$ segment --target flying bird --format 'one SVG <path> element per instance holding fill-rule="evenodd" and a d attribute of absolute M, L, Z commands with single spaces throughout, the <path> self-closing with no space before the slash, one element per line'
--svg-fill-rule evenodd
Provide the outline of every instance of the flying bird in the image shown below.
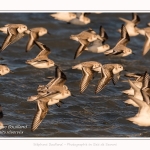
<path fill-rule="evenodd" d="M 125 26 L 130 37 L 131 36 L 135 36 L 139 35 L 139 34 L 137 26 L 140 22 L 140 18 L 136 13 L 132 13 L 132 20 L 129 20 L 119 17 L 119 19 L 125 22 Z M 121 32 L 120 28 L 118 31 Z"/>
<path fill-rule="evenodd" d="M 35 42 L 35 43 L 41 50 L 39 54 L 33 59 L 29 60 L 26 61 L 26 63 L 33 66 L 37 68 L 47 68 L 51 67 L 55 65 L 54 61 L 48 58 L 49 53 L 50 55 L 51 50 L 44 44 L 40 42 L 36 41 Z"/>
<path fill-rule="evenodd" d="M 131 54 L 132 54 L 132 50 L 130 48 L 126 47 L 127 44 L 130 40 L 130 38 L 127 31 L 125 26 L 123 25 L 122 24 L 121 31 L 121 37 L 120 39 L 115 46 L 115 47 L 109 50 L 108 50 L 105 52 L 104 53 L 106 56 L 111 55 L 113 55 L 121 57 L 125 57 Z"/>
<path fill-rule="evenodd" d="M 8 24 L 6 25 L 5 26 L 5 27 L 0 28 L 0 32 L 1 31 L 6 34 L 7 34 L 7 35 L 3 43 L 2 44 L 1 48 L 0 49 L 1 52 L 5 49 L 11 44 L 15 43 L 16 42 L 20 39 L 25 35 L 27 30 L 27 26 L 23 24 Z"/>

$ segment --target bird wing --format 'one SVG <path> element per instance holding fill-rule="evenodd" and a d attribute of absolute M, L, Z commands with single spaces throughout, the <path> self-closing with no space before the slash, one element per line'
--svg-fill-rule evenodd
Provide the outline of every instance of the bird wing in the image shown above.
<path fill-rule="evenodd" d="M 49 90 L 55 85 L 56 87 L 56 85 L 63 86 L 67 79 L 66 75 L 64 74 L 58 66 L 56 66 L 55 71 L 55 78 L 50 81 L 46 86 L 47 86 Z"/>
<path fill-rule="evenodd" d="M 99 34 L 102 39 L 103 39 L 102 43 L 104 44 L 107 39 L 108 39 L 108 35 L 107 34 L 102 26 L 100 26 L 99 30 Z"/>
<path fill-rule="evenodd" d="M 148 109 L 149 108 L 147 104 L 145 102 L 138 99 L 133 96 L 130 95 L 129 98 L 133 100 L 139 107 L 139 108 L 142 112 L 142 108 Z M 144 112 L 145 112 L 145 111 L 144 110 Z"/>
<path fill-rule="evenodd" d="M 135 25 L 139 24 L 140 20 L 140 18 L 136 13 L 132 13 L 132 21 Z"/>
<path fill-rule="evenodd" d="M 51 51 L 49 47 L 48 47 L 44 44 L 38 41 L 34 41 L 35 44 L 39 47 L 41 51 L 43 50 L 47 50 L 49 53 Z"/>
<path fill-rule="evenodd" d="M 112 74 L 108 69 L 104 69 L 102 66 L 101 71 L 101 77 L 96 88 L 95 92 L 96 94 L 102 90 L 110 81 L 112 78 Z"/>
<path fill-rule="evenodd" d="M 81 55 L 86 47 L 88 46 L 89 42 L 88 42 L 84 45 L 85 44 L 80 44 L 75 53 L 74 58 L 75 59 Z"/>
<path fill-rule="evenodd" d="M 36 32 L 31 31 L 29 35 L 29 39 L 26 46 L 26 52 L 30 51 L 33 47 L 35 42 L 33 41 L 35 41 L 39 38 L 38 34 L 34 33 Z"/>
<path fill-rule="evenodd" d="M 117 49 L 113 49 L 113 52 L 110 54 L 115 55 L 123 54 L 124 52 L 124 50 L 120 49 L 115 50 Z"/>
<path fill-rule="evenodd" d="M 121 44 L 125 46 L 126 46 L 126 45 L 130 40 L 130 38 L 125 26 L 122 24 L 121 31 L 121 37 L 117 44 L 116 45 L 116 46 Z"/>
<path fill-rule="evenodd" d="M 149 74 L 146 72 L 148 71 L 146 71 L 143 77 L 143 81 L 142 84 L 143 82 L 142 86 L 141 91 L 143 97 L 143 101 L 144 101 L 148 104 L 150 104 L 149 93 L 147 93 L 147 91 L 150 87 L 149 85 L 150 83 L 149 78 Z"/>
<path fill-rule="evenodd" d="M 31 127 L 31 131 L 35 131 L 38 127 L 47 114 L 48 110 L 48 103 L 38 100 L 37 103 L 37 110 L 35 115 L 33 119 L 33 121 Z"/>
<path fill-rule="evenodd" d="M 145 41 L 142 54 L 143 54 L 143 56 L 149 51 L 150 47 L 150 37 L 148 33 L 145 33 Z"/>
<path fill-rule="evenodd" d="M 35 57 L 38 58 L 44 58 L 48 59 L 48 55 L 50 54 L 50 51 L 46 49 L 44 49 Z"/>
<path fill-rule="evenodd" d="M 116 73 L 118 74 L 113 74 L 113 76 L 112 81 L 115 86 L 118 81 L 120 77 L 120 73 Z"/>
<path fill-rule="evenodd" d="M 26 34 L 22 33 L 18 33 L 16 29 L 10 28 L 6 29 L 8 30 L 8 33 L 1 47 L 1 51 L 4 51 L 2 50 L 7 49 L 5 48 L 9 46 L 9 45 L 14 43 L 20 39 Z"/>
<path fill-rule="evenodd" d="M 83 93 L 89 84 L 90 82 L 93 78 L 93 72 L 90 68 L 86 67 L 83 67 L 82 70 L 83 76 L 81 80 L 80 87 L 80 93 Z"/>

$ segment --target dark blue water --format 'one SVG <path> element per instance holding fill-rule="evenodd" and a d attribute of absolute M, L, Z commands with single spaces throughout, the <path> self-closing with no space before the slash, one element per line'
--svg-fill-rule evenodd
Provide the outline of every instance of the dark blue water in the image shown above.
<path fill-rule="evenodd" d="M 83 26 L 79 26 L 56 20 L 49 15 L 51 13 L 0 13 L 0 27 L 10 23 L 19 23 L 27 25 L 28 28 L 39 27 L 43 27 L 47 28 L 51 35 L 45 35 L 38 40 L 46 45 L 51 49 L 51 53 L 49 56 L 56 64 L 60 65 L 67 77 L 66 84 L 75 97 L 69 97 L 64 100 L 64 104 L 59 108 L 55 105 L 49 107 L 49 112 L 36 131 L 31 132 L 31 126 L 32 120 L 36 111 L 36 103 L 27 102 L 28 97 L 37 94 L 36 90 L 39 84 L 47 84 L 50 80 L 46 78 L 49 76 L 54 76 L 55 67 L 53 67 L 46 69 L 38 69 L 26 64 L 25 61 L 33 58 L 39 53 L 39 49 L 35 47 L 28 53 L 25 52 L 25 48 L 28 38 L 27 36 L 12 45 L 8 46 L 0 55 L 3 59 L 0 63 L 5 64 L 14 72 L 0 77 L 0 103 L 3 108 L 4 117 L 0 120 L 5 125 L 9 125 L 9 128 L 0 131 L 7 131 L 0 134 L 0 137 L 150 137 L 150 127 L 140 127 L 126 120 L 126 118 L 133 116 L 137 113 L 138 109 L 132 106 L 126 106 L 123 102 L 129 98 L 120 91 L 129 89 L 129 84 L 126 82 L 121 82 L 127 79 L 124 75 L 125 71 L 121 72 L 121 78 L 115 87 L 111 81 L 101 92 L 96 95 L 94 94 L 95 86 L 99 78 L 95 78 L 88 87 L 83 94 L 79 94 L 79 85 L 82 75 L 81 71 L 71 69 L 72 66 L 84 61 L 97 61 L 103 64 L 112 63 L 118 63 L 123 65 L 125 69 L 131 72 L 137 72 L 142 73 L 149 70 L 150 59 L 150 53 L 146 54 L 146 56 L 142 56 L 142 50 L 145 39 L 141 34 L 135 37 L 131 37 L 128 47 L 132 49 L 135 55 L 131 55 L 124 58 L 112 58 L 104 56 L 102 53 L 98 54 L 87 52 L 85 52 L 75 60 L 73 58 L 78 45 L 78 43 L 69 38 L 71 34 L 77 34 L 84 30 L 91 28 L 98 33 L 99 31 L 99 26 L 102 25 L 108 35 L 109 39 L 105 42 L 114 47 L 116 43 L 120 38 L 120 33 L 116 31 L 122 26 L 123 22 L 118 19 L 119 16 L 127 19 L 131 19 L 131 13 L 105 13 L 97 14 L 93 13 L 88 16 L 91 20 L 90 24 Z M 141 21 L 137 27 L 144 28 L 148 22 L 150 15 L 149 13 L 137 13 L 141 19 Z M 0 33 L 0 43 L 2 43 L 5 37 L 4 33 Z M 15 125 L 22 126 L 22 128 L 14 127 Z"/>

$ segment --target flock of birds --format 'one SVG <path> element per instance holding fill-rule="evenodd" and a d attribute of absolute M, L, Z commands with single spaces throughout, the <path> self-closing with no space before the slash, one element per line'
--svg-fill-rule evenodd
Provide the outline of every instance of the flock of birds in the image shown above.
<path fill-rule="evenodd" d="M 37 89 L 37 95 L 35 95 L 28 97 L 27 101 L 32 102 L 36 102 L 37 106 L 37 110 L 33 119 L 31 127 L 31 131 L 35 131 L 38 127 L 47 114 L 49 106 L 56 104 L 59 108 L 63 104 L 62 100 L 70 96 L 73 96 L 65 83 L 67 79 L 66 75 L 56 63 L 52 60 L 47 57 L 51 51 L 49 47 L 39 41 L 39 37 L 49 33 L 47 29 L 43 27 L 37 27 L 30 29 L 24 24 L 8 24 L 0 28 L 0 31 L 7 35 L 0 49 L 1 52 L 9 46 L 14 43 L 18 41 L 26 35 L 28 35 L 29 39 L 26 46 L 26 52 L 29 52 L 36 45 L 40 50 L 39 54 L 34 58 L 25 62 L 33 67 L 40 68 L 49 68 L 55 65 L 55 76 L 45 85 L 39 85 Z M 145 43 L 143 47 L 143 55 L 147 54 L 150 48 L 150 27 L 148 27 L 141 29 L 136 26 L 140 23 L 140 18 L 136 13 L 132 13 L 132 20 L 128 20 L 123 18 L 118 18 L 124 22 L 119 30 L 121 38 L 120 38 L 114 47 L 110 49 L 110 46 L 106 42 L 108 36 L 104 28 L 101 25 L 97 34 L 93 29 L 90 28 L 77 34 L 70 36 L 70 39 L 77 41 L 79 45 L 74 55 L 74 59 L 84 54 L 84 51 L 88 51 L 94 53 L 102 53 L 107 56 L 125 57 L 133 53 L 131 49 L 127 47 L 128 42 L 130 42 L 130 36 L 136 36 L 140 34 L 145 36 Z M 129 96 L 129 99 L 124 102 L 131 105 L 135 107 L 139 107 L 138 112 L 135 116 L 127 119 L 140 126 L 150 126 L 150 86 L 149 82 L 150 80 L 150 76 L 146 70 L 145 73 L 141 74 L 131 73 L 127 73 L 126 76 L 130 78 L 135 78 L 135 80 L 127 80 L 131 88 L 122 92 Z M 96 61 L 85 61 L 87 62 L 82 62 L 72 67 L 72 69 L 77 69 L 82 71 L 82 76 L 81 81 L 79 87 L 81 94 L 85 91 L 90 83 L 94 78 L 96 74 L 100 74 L 100 78 L 96 86 L 95 90 L 95 94 L 99 93 L 112 79 L 113 85 L 117 84 L 118 80 L 120 79 L 120 75 L 124 68 L 122 64 L 102 64 Z M 60 13 L 51 14 L 51 16 L 58 20 L 64 21 L 71 24 L 80 25 L 85 25 L 90 23 L 90 19 L 87 17 L 88 13 L 76 13 L 58 12 Z M 0 68 L 0 75 L 5 75 L 11 72 L 7 65 L 1 63 Z M 0 107 L 0 119 L 3 115 L 1 104 Z"/>

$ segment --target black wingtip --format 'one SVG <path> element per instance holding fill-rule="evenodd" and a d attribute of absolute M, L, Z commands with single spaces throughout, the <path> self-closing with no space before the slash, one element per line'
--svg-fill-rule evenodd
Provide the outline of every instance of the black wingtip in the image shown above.
<path fill-rule="evenodd" d="M 74 59 L 75 60 L 77 58 L 75 54 Z"/>
<path fill-rule="evenodd" d="M 0 46 L 0 52 L 4 51 L 3 50 Z"/>
<path fill-rule="evenodd" d="M 26 53 L 30 51 L 31 50 L 27 49 L 25 51 Z"/>
<path fill-rule="evenodd" d="M 97 94 L 101 91 L 97 91 L 96 89 L 95 94 Z"/>
<path fill-rule="evenodd" d="M 83 94 L 84 90 L 81 91 L 80 89 L 80 94 Z"/>
<path fill-rule="evenodd" d="M 36 129 L 32 129 L 31 127 L 31 132 L 34 132 L 35 130 Z"/>

